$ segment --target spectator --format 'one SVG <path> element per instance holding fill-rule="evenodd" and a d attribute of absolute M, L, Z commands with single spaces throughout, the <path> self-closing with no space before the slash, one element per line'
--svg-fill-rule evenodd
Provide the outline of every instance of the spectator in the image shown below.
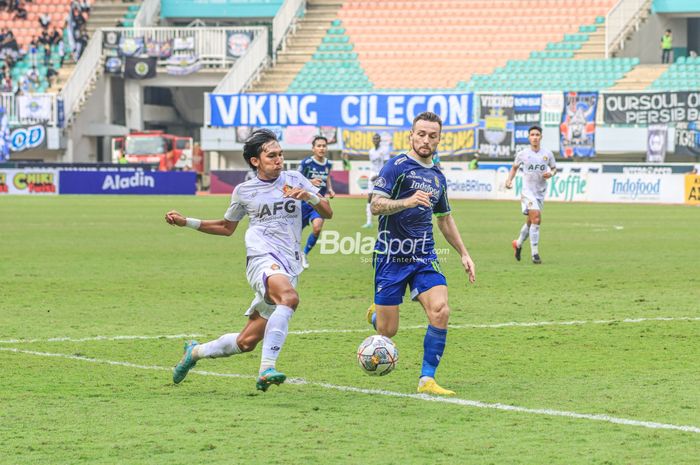
<path fill-rule="evenodd" d="M 44 13 L 39 16 L 39 21 L 40 25 L 44 31 L 47 31 L 49 25 L 51 21 L 51 17 L 48 13 Z"/>
<path fill-rule="evenodd" d="M 669 64 L 672 60 L 672 47 L 673 49 L 672 41 L 673 41 L 672 37 L 672 33 L 671 29 L 667 29 L 661 39 L 662 57 L 662 64 Z"/>
<path fill-rule="evenodd" d="M 90 12 L 90 6 L 87 0 L 83 0 L 79 3 L 81 12 L 88 13 Z"/>
<path fill-rule="evenodd" d="M 49 37 L 50 37 L 51 44 L 56 45 L 57 45 L 62 38 L 61 34 L 56 27 L 54 27 Z"/>
<path fill-rule="evenodd" d="M 52 63 L 49 63 L 46 73 L 46 79 L 48 82 L 50 87 L 51 87 L 55 84 L 56 78 L 58 74 L 54 67 Z"/>
<path fill-rule="evenodd" d="M 61 66 L 62 68 L 65 57 L 65 43 L 63 39 L 64 38 L 60 38 L 58 42 L 58 53 L 60 60 L 60 68 Z"/>
<path fill-rule="evenodd" d="M 44 60 L 43 58 L 44 66 L 48 67 L 50 62 L 51 54 L 51 48 L 49 44 L 45 44 L 43 47 L 44 55 Z"/>
<path fill-rule="evenodd" d="M 20 5 L 18 4 L 17 9 L 16 7 L 15 19 L 19 20 L 23 20 L 27 19 L 27 10 Z"/>
<path fill-rule="evenodd" d="M 473 159 L 469 162 L 469 170 L 477 170 L 479 165 L 479 155 L 477 154 L 475 154 Z"/>

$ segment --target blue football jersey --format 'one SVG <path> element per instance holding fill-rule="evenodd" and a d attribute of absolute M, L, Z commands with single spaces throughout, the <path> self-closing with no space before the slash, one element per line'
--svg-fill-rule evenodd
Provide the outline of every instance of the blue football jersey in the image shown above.
<path fill-rule="evenodd" d="M 319 187 L 319 194 L 325 197 L 327 190 L 327 180 L 330 175 L 332 164 L 327 158 L 323 164 L 318 163 L 313 156 L 310 156 L 301 161 L 299 170 L 307 179 L 321 179 L 322 182 Z"/>
<path fill-rule="evenodd" d="M 426 258 L 435 256 L 432 221 L 432 215 L 441 216 L 451 213 L 447 195 L 447 185 L 445 176 L 436 166 L 420 163 L 403 153 L 391 159 L 384 167 L 374 183 L 373 194 L 393 199 L 402 199 L 412 196 L 418 189 L 430 194 L 432 207 L 419 206 L 407 209 L 391 215 L 380 215 L 379 220 L 379 231 L 375 249 L 376 253 L 405 257 Z"/>

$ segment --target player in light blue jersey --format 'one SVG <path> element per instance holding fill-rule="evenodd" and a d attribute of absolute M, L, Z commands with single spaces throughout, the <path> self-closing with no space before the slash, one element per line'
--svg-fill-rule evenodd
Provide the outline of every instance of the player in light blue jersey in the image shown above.
<path fill-rule="evenodd" d="M 406 287 L 410 286 L 411 298 L 420 302 L 430 322 L 424 340 L 424 352 L 418 392 L 441 395 L 454 395 L 453 391 L 442 388 L 435 382 L 435 373 L 445 348 L 449 315 L 447 283 L 441 271 L 434 246 L 432 216 L 436 216 L 439 229 L 450 244 L 460 255 L 462 264 L 472 284 L 475 279 L 475 266 L 463 242 L 455 222 L 450 213 L 445 175 L 431 162 L 440 140 L 442 124 L 439 116 L 430 112 L 424 112 L 415 117 L 410 134 L 410 152 L 391 158 L 373 184 L 372 214 L 379 215 L 379 231 L 374 253 L 375 285 L 374 305 L 368 310 L 368 319 L 380 335 L 392 337 L 396 334 L 399 324 L 399 306 L 402 302 Z"/>
<path fill-rule="evenodd" d="M 319 195 L 324 196 L 328 195 L 331 199 L 335 196 L 330 175 L 332 165 L 330 161 L 326 158 L 328 142 L 326 137 L 322 136 L 315 136 L 312 142 L 312 149 L 313 155 L 306 158 L 301 162 L 299 170 L 304 176 L 310 180 L 313 185 L 319 189 Z M 321 232 L 324 222 L 323 217 L 312 207 L 304 203 L 302 207 L 302 229 L 311 223 L 312 227 L 312 231 L 307 240 L 302 257 L 302 264 L 304 268 L 309 268 L 308 255 L 316 243 Z"/>

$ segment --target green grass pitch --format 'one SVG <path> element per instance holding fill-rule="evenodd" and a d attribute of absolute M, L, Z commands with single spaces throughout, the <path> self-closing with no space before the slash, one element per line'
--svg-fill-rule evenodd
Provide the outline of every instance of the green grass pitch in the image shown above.
<path fill-rule="evenodd" d="M 453 213 L 477 267 L 477 283 L 469 286 L 455 251 L 442 255 L 442 267 L 449 282 L 451 314 L 447 348 L 436 377 L 441 384 L 458 392 L 455 402 L 434 401 L 415 395 L 426 317 L 416 302 L 402 305 L 400 330 L 395 339 L 401 358 L 395 371 L 384 378 L 365 376 L 355 364 L 355 348 L 371 331 L 363 317 L 372 296 L 372 270 L 365 254 L 320 255 L 318 245 L 300 282 L 301 303 L 277 366 L 291 377 L 290 382 L 261 394 L 253 388 L 261 351 L 219 360 L 203 360 L 181 385 L 172 386 L 170 370 L 181 356 L 183 338 L 165 336 L 195 334 L 201 342 L 241 328 L 252 293 L 245 279 L 244 223 L 232 238 L 216 237 L 166 225 L 162 217 L 169 208 L 200 218 L 221 218 L 228 204 L 228 197 L 0 197 L 0 464 L 426 464 L 699 464 L 700 458 L 700 286 L 699 264 L 700 211 L 699 207 L 548 203 L 543 214 L 540 250 L 543 266 L 529 263 L 529 245 L 524 246 L 522 263 L 514 261 L 510 244 L 523 221 L 516 202 L 452 201 Z M 364 221 L 364 199 L 334 199 L 335 217 L 324 226 L 344 236 L 373 235 L 359 227 Z M 438 232 L 440 249 L 449 247 Z"/>

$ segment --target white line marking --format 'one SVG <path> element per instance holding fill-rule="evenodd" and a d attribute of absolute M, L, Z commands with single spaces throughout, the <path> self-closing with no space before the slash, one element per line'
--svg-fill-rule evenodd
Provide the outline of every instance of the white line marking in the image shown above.
<path fill-rule="evenodd" d="M 178 335 L 166 335 L 144 336 L 134 335 L 100 336 L 80 338 L 61 337 L 57 337 L 45 339 L 20 339 L 0 340 L 0 344 L 32 343 L 43 342 L 76 342 L 99 341 L 133 340 L 166 339 L 184 339 L 202 336 L 201 334 L 180 334 Z"/>
<path fill-rule="evenodd" d="M 574 326 L 590 324 L 618 324 L 623 323 L 630 324 L 660 321 L 667 322 L 692 321 L 700 321 L 700 317 L 655 317 L 645 318 L 630 318 L 615 320 L 583 320 L 561 321 L 521 322 L 509 322 L 489 324 L 464 324 L 450 325 L 448 329 L 494 329 L 512 327 Z M 81 338 L 57 337 L 46 339 L 18 339 L 0 340 L 0 344 L 21 344 L 43 342 L 75 342 L 98 341 L 131 340 L 166 339 L 183 339 L 201 337 L 201 334 L 184 334 L 180 335 L 163 335 L 147 336 L 131 335 L 101 336 Z M 315 334 L 371 333 L 372 329 L 368 326 L 361 329 L 314 329 L 290 331 L 288 334 L 300 335 Z M 410 330 L 425 329 L 426 325 L 403 326 L 401 330 Z"/>
<path fill-rule="evenodd" d="M 366 389 L 349 386 L 343 386 L 320 382 L 313 382 L 298 378 L 290 378 L 287 382 L 291 384 L 314 386 L 338 391 L 374 395 L 378 395 L 452 404 L 464 406 L 530 414 L 571 418 L 605 422 L 654 429 L 667 429 L 700 434 L 700 427 L 669 424 L 620 418 L 602 414 L 587 414 L 549 409 L 534 409 L 498 403 L 489 403 L 465 399 L 436 397 L 423 394 L 410 394 L 391 391 L 372 389 Z M 0 348 L 0 351 L 5 351 L 20 354 L 62 358 L 100 364 L 148 370 L 167 371 L 172 371 L 172 368 L 152 365 L 143 365 L 126 362 L 98 359 L 69 354 L 41 352 L 9 348 Z M 227 378 L 254 379 L 253 376 L 229 373 L 220 373 L 196 370 L 191 370 L 190 373 L 205 376 L 210 376 Z"/>

